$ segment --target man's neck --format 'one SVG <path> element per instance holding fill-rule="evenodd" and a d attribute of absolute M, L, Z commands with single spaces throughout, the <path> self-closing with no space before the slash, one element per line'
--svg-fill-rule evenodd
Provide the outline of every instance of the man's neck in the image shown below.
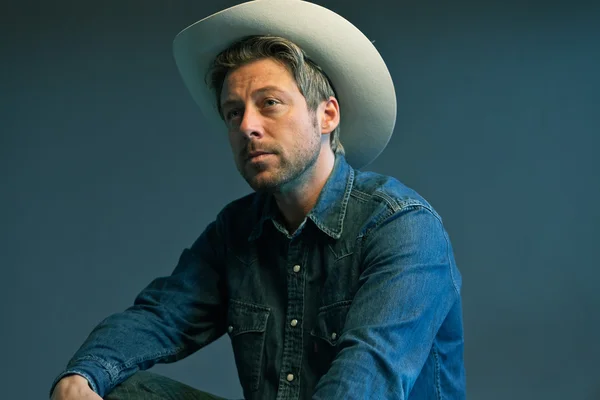
<path fill-rule="evenodd" d="M 295 232 L 315 205 L 323 188 L 333 169 L 335 161 L 335 156 L 330 148 L 322 150 L 317 161 L 311 170 L 306 172 L 309 174 L 304 181 L 289 191 L 274 193 L 275 199 L 282 216 L 287 229 L 291 233 Z"/>

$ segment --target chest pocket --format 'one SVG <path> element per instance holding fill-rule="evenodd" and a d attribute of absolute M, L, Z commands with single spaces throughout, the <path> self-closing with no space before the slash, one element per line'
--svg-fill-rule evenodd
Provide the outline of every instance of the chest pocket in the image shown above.
<path fill-rule="evenodd" d="M 351 300 L 339 302 L 319 308 L 314 328 L 310 332 L 313 343 L 313 353 L 309 359 L 310 366 L 319 376 L 324 374 L 329 368 L 338 351 L 337 344 L 341 335 L 342 335 L 347 314 L 351 304 Z"/>
<path fill-rule="evenodd" d="M 227 330 L 231 340 L 236 364 L 241 383 L 245 391 L 255 391 L 259 389 L 263 365 L 265 339 L 267 324 L 270 313 L 270 307 L 247 303 L 235 300 L 230 300 L 229 303 L 227 322 L 228 326 Z"/>

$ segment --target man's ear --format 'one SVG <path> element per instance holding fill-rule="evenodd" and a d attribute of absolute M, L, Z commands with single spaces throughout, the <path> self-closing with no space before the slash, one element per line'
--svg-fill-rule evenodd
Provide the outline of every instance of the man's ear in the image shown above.
<path fill-rule="evenodd" d="M 321 105 L 322 111 L 320 114 L 321 118 L 320 125 L 322 134 L 329 134 L 339 125 L 340 119 L 340 115 L 339 104 L 336 98 L 330 95 L 329 99 L 324 101 Z"/>

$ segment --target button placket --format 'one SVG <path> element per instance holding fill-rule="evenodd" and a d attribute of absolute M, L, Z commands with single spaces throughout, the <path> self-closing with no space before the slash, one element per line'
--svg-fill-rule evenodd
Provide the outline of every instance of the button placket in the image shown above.
<path fill-rule="evenodd" d="M 298 236 L 290 242 L 286 257 L 289 263 L 287 267 L 288 274 L 287 275 L 287 306 L 286 308 L 287 320 L 283 345 L 283 354 L 282 363 L 280 367 L 280 384 L 278 390 L 278 394 L 279 398 L 299 398 L 300 385 L 299 384 L 301 378 L 298 374 L 302 367 L 303 337 L 304 333 L 301 327 L 304 309 L 305 281 L 305 273 L 304 269 L 308 250 Z"/>

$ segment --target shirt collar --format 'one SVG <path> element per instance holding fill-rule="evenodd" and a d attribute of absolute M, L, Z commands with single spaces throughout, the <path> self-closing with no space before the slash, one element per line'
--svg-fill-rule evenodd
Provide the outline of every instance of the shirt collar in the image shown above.
<path fill-rule="evenodd" d="M 333 169 L 320 194 L 316 204 L 307 216 L 318 228 L 326 234 L 335 239 L 339 239 L 343 231 L 343 223 L 347 208 L 348 201 L 354 180 L 354 171 L 346 161 L 343 155 L 336 154 Z M 250 241 L 257 239 L 262 233 L 264 222 L 268 220 L 274 220 L 278 213 L 277 205 L 272 195 L 263 193 L 259 193 L 255 198 L 253 208 L 255 215 L 253 228 L 248 239 Z"/>

